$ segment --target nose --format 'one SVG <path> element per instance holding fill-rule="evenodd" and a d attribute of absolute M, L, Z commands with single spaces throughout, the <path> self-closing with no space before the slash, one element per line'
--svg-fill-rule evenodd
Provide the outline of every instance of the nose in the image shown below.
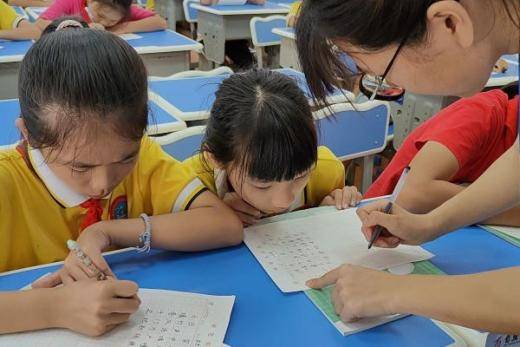
<path fill-rule="evenodd" d="M 272 202 L 273 206 L 277 209 L 285 209 L 289 208 L 294 201 L 296 195 L 294 191 L 288 187 L 274 194 Z"/>
<path fill-rule="evenodd" d="M 110 172 L 105 168 L 101 167 L 97 167 L 95 170 L 90 182 L 90 187 L 91 195 L 97 197 L 103 197 L 110 193 L 110 190 L 112 185 L 112 181 Z"/>

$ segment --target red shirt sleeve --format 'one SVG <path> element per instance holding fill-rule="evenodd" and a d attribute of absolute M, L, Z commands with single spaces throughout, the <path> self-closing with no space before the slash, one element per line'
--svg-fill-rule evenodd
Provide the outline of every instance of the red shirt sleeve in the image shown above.
<path fill-rule="evenodd" d="M 138 7 L 140 6 L 133 5 L 131 6 L 130 15 L 130 21 L 135 21 L 151 17 L 155 15 L 155 13 L 149 10 Z"/>
<path fill-rule="evenodd" d="M 72 0 L 54 0 L 52 4 L 47 9 L 44 13 L 41 14 L 39 18 L 46 20 L 54 20 L 62 16 L 71 15 L 79 15 L 80 12 L 76 13 L 76 8 L 75 3 L 78 1 Z"/>

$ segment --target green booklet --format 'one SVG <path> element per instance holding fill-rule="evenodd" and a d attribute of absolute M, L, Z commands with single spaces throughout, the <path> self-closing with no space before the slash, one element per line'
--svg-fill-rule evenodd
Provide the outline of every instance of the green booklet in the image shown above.
<path fill-rule="evenodd" d="M 344 336 L 355 333 L 404 317 L 406 315 L 394 315 L 367 319 L 363 319 L 357 322 L 345 324 L 335 312 L 334 308 L 331 301 L 331 293 L 334 287 L 330 286 L 320 290 L 309 289 L 304 292 L 309 298 L 327 318 L 336 328 Z M 429 261 L 421 261 L 413 264 L 414 268 L 413 269 L 412 274 L 438 275 L 444 275 L 444 273 Z"/>
<path fill-rule="evenodd" d="M 484 229 L 501 238 L 509 242 L 518 247 L 520 247 L 520 228 L 510 227 L 506 227 L 490 225 L 479 225 Z"/>

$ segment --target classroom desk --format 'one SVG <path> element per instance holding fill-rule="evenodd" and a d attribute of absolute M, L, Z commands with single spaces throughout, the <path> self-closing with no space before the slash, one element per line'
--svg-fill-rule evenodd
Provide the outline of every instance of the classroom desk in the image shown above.
<path fill-rule="evenodd" d="M 171 30 L 160 31 L 141 33 L 135 33 L 132 39 L 127 39 L 127 41 L 141 56 L 147 68 L 149 75 L 164 76 L 168 76 L 174 73 L 189 70 L 190 66 L 190 51 L 194 51 L 201 52 L 203 48 L 202 44 Z M 122 38 L 129 37 L 124 34 Z"/>
<path fill-rule="evenodd" d="M 171 113 L 185 121 L 194 121 L 208 119 L 210 110 L 215 99 L 215 93 L 222 82 L 229 75 L 221 75 L 221 76 L 168 79 L 156 79 L 151 77 L 149 85 L 151 94 L 155 94 L 158 98 L 171 106 Z M 310 92 L 303 73 L 290 69 L 275 70 L 295 78 L 302 89 L 310 100 Z M 337 90 L 329 96 L 328 101 L 334 103 L 345 101 L 345 97 L 340 90 Z M 346 95 L 351 94 L 345 90 Z"/>
<path fill-rule="evenodd" d="M 291 68 L 296 70 L 301 71 L 297 51 L 295 39 L 295 33 L 294 28 L 285 27 L 287 28 L 276 28 L 272 29 L 273 33 L 278 35 L 281 37 L 280 56 L 280 65 L 285 68 Z"/>
<path fill-rule="evenodd" d="M 20 64 L 25 54 L 29 49 L 33 42 L 32 40 L 20 41 L 12 41 L 0 39 L 0 99 L 9 99 L 17 97 L 18 75 Z"/>
<path fill-rule="evenodd" d="M 267 1 L 265 5 L 255 5 L 251 4 L 239 5 L 224 5 L 206 6 L 198 4 L 189 5 L 198 11 L 198 32 L 203 36 L 205 55 L 206 59 L 218 65 L 223 64 L 225 57 L 225 42 L 228 40 L 251 39 L 250 24 L 251 17 L 264 17 L 276 14 L 286 14 L 290 11 L 286 6 L 282 6 Z"/>
<path fill-rule="evenodd" d="M 151 135 L 163 134 L 181 130 L 186 128 L 186 123 L 179 119 L 169 112 L 168 105 L 164 105 L 160 100 L 155 100 L 151 95 L 149 103 L 149 126 L 146 132 Z M 15 125 L 15 120 L 20 116 L 20 108 L 18 99 L 10 99 L 8 100 L 0 100 L 0 149 L 1 149 L 14 144 L 21 138 L 19 132 Z"/>
<path fill-rule="evenodd" d="M 170 29 L 175 30 L 176 28 L 176 23 L 185 20 L 183 5 L 183 0 L 155 0 L 155 6 L 154 11 L 165 19 L 167 20 Z"/>
<path fill-rule="evenodd" d="M 38 19 L 41 14 L 47 10 L 47 7 L 27 7 L 25 10 L 27 13 L 31 21 L 34 22 Z"/>
<path fill-rule="evenodd" d="M 409 316 L 364 332 L 345 337 L 341 336 L 303 293 L 284 294 L 279 290 L 245 246 L 246 245 L 213 251 L 194 253 L 167 252 L 154 250 L 149 254 L 139 254 L 131 249 L 106 256 L 118 278 L 136 281 L 143 288 L 168 289 L 218 295 L 237 295 L 225 342 L 231 346 L 372 346 L 376 345 L 393 346 L 444 346 L 453 342 L 428 319 L 415 316 Z M 477 227 L 467 227 L 427 244 L 425 248 L 437 255 L 431 261 L 448 274 L 466 274 L 520 265 L 520 249 Z M 0 290 L 17 290 L 46 273 L 56 270 L 59 266 L 51 264 L 0 275 Z"/>

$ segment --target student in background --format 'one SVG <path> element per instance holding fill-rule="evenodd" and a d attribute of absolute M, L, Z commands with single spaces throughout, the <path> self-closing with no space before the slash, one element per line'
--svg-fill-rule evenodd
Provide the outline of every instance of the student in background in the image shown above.
<path fill-rule="evenodd" d="M 254 224 L 263 217 L 321 205 L 334 205 L 339 209 L 355 206 L 361 199 L 361 195 L 355 187 L 345 187 L 345 174 L 343 165 L 327 147 L 318 147 L 316 129 L 308 102 L 302 91 L 291 78 L 280 73 L 266 70 L 254 70 L 233 75 L 223 82 L 216 94 L 216 100 L 212 108 L 200 154 L 186 160 L 184 164 L 194 170 L 209 189 L 216 194 L 237 213 L 244 225 Z"/>
<path fill-rule="evenodd" d="M 226 55 L 231 61 L 231 65 L 234 65 L 235 69 L 240 70 L 246 70 L 252 67 L 254 63 L 254 57 L 250 50 L 248 40 L 231 40 L 225 42 L 225 51 Z M 218 0 L 202 0 L 199 2 L 203 5 L 216 5 L 218 2 Z M 248 0 L 249 3 L 254 4 L 261 5 L 265 4 L 265 0 Z"/>
<path fill-rule="evenodd" d="M 105 29 L 116 34 L 162 30 L 167 28 L 167 23 L 163 18 L 151 11 L 132 4 L 132 0 L 116 0 L 112 1 L 106 0 L 55 0 L 52 4 L 36 21 L 36 25 L 42 30 L 53 20 L 63 16 L 79 16 L 91 26 L 100 29 Z"/>
<path fill-rule="evenodd" d="M 497 89 L 457 101 L 415 129 L 405 140 L 388 166 L 367 192 L 365 197 L 369 198 L 391 194 L 404 168 L 410 165 L 411 171 L 396 203 L 414 213 L 427 213 L 465 189 L 465 185 L 472 183 L 494 162 L 513 145 L 517 136 L 518 122 L 518 95 L 509 99 L 505 92 Z M 510 210 L 485 220 L 488 224 L 520 226 L 520 205 Z"/>
<path fill-rule="evenodd" d="M 2 0 L 0 0 L 0 39 L 13 40 L 24 40 L 35 39 L 40 36 L 40 32 L 37 27 L 36 27 L 25 18 L 17 15 L 14 9 Z"/>
<path fill-rule="evenodd" d="M 296 23 L 299 13 L 302 3 L 302 1 L 296 1 L 291 5 L 290 10 L 287 16 L 287 23 L 288 27 L 294 27 Z"/>

